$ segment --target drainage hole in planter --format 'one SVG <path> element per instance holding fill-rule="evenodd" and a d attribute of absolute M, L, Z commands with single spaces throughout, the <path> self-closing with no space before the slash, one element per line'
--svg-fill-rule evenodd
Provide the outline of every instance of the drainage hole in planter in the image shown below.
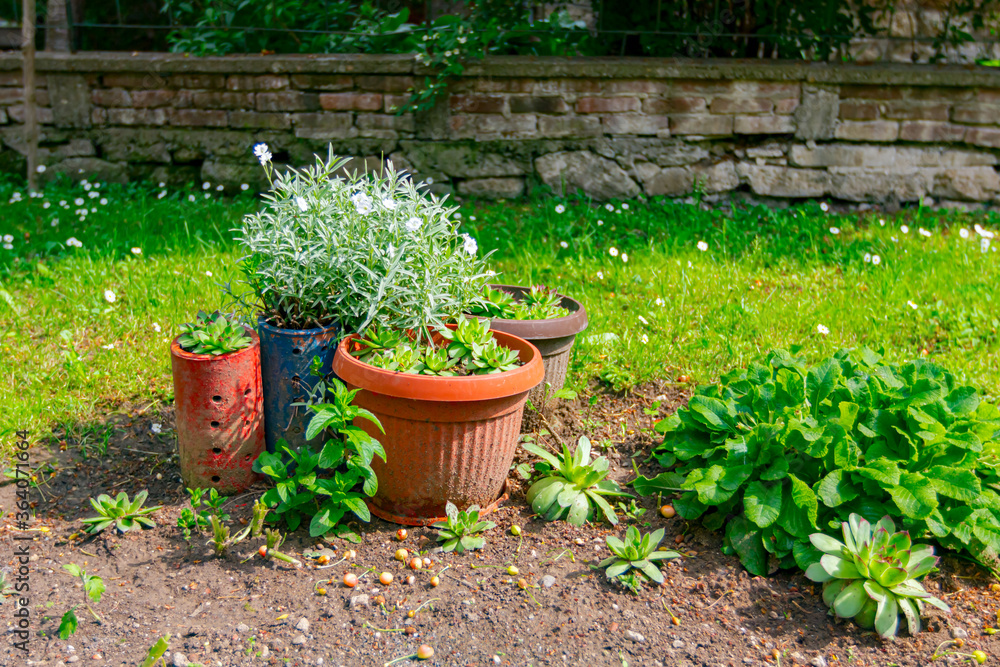
<path fill-rule="evenodd" d="M 293 348 L 292 352 L 294 355 L 298 355 L 302 353 L 302 349 L 297 347 L 295 348 Z"/>
<path fill-rule="evenodd" d="M 218 428 L 220 424 L 218 421 L 213 420 L 212 422 L 211 420 L 211 427 L 214 428 Z"/>
<path fill-rule="evenodd" d="M 326 344 L 321 345 L 321 351 L 325 351 L 328 349 L 328 345 Z"/>
<path fill-rule="evenodd" d="M 244 394 L 246 396 L 250 395 L 251 391 L 251 390 L 249 387 L 245 389 Z"/>
<path fill-rule="evenodd" d="M 292 383 L 294 384 L 298 384 L 301 380 L 300 376 L 297 375 L 293 375 L 292 379 Z"/>
<path fill-rule="evenodd" d="M 293 434 L 300 434 L 302 431 L 301 427 L 296 427 L 298 426 L 294 427 L 291 430 Z"/>
<path fill-rule="evenodd" d="M 250 461 L 252 457 L 249 454 L 245 456 L 245 461 Z"/>
<path fill-rule="evenodd" d="M 217 447 L 216 447 L 212 449 L 213 453 L 217 455 L 222 453 L 222 449 Z"/>
<path fill-rule="evenodd" d="M 217 475 L 215 475 L 211 477 L 212 482 L 217 483 L 220 481 L 221 481 L 221 477 Z"/>
<path fill-rule="evenodd" d="M 221 395 L 215 395 L 212 397 L 212 401 L 216 403 L 221 403 L 222 399 Z"/>

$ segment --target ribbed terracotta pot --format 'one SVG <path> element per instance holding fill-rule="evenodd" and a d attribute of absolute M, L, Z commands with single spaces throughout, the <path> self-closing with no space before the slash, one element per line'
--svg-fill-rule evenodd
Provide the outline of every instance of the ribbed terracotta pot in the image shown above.
<path fill-rule="evenodd" d="M 587 328 L 588 322 L 586 311 L 581 303 L 567 296 L 559 295 L 561 299 L 560 305 L 570 313 L 565 317 L 543 320 L 523 320 L 491 319 L 491 329 L 508 333 L 529 341 L 539 349 L 545 370 L 545 376 L 543 382 L 530 392 L 528 398 L 536 409 L 541 409 L 564 386 L 572 347 L 576 336 Z M 520 300 L 530 291 L 530 287 L 494 284 L 489 287 L 511 294 L 515 299 Z"/>
<path fill-rule="evenodd" d="M 194 354 L 183 350 L 175 337 L 170 347 L 175 397 L 175 412 L 181 474 L 185 485 L 190 488 L 214 488 L 224 494 L 238 493 L 251 485 L 259 477 L 252 470 L 253 463 L 265 447 L 263 420 L 260 356 L 260 342 L 256 332 L 246 329 L 253 343 L 245 349 L 223 355 Z"/>
<path fill-rule="evenodd" d="M 376 414 L 385 429 L 384 435 L 368 420 L 360 419 L 355 422 L 385 446 L 386 461 L 376 458 L 372 466 L 378 478 L 378 493 L 368 502 L 372 513 L 386 520 L 407 525 L 426 525 L 443 519 L 447 501 L 463 509 L 474 504 L 491 510 L 501 494 L 516 451 L 524 407 L 529 391 L 542 381 L 544 369 L 539 351 L 527 340 L 497 331 L 494 336 L 501 345 L 517 351 L 523 365 L 505 373 L 459 377 L 438 377 L 403 373 L 377 368 L 354 358 L 348 351 L 354 349 L 356 334 L 344 339 L 338 346 L 333 363 L 334 373 L 351 388 L 360 388 L 354 403 Z"/>

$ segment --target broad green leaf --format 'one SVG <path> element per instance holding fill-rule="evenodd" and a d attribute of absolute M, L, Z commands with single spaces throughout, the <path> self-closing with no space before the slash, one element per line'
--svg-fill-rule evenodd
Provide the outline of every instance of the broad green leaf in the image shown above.
<path fill-rule="evenodd" d="M 782 494 L 782 487 L 780 483 L 767 486 L 758 481 L 749 483 L 744 494 L 745 513 L 748 519 L 761 528 L 769 526 L 777 520 L 781 510 Z"/>
<path fill-rule="evenodd" d="M 735 430 L 735 410 L 732 404 L 727 404 L 717 399 L 709 397 L 696 395 L 691 398 L 688 405 L 688 410 L 695 420 L 700 422 L 710 430 L 714 431 L 731 432 Z"/>
<path fill-rule="evenodd" d="M 918 473 L 902 473 L 900 485 L 886 488 L 894 502 L 904 516 L 913 519 L 926 519 L 938 505 L 937 494 L 931 481 Z"/>
<path fill-rule="evenodd" d="M 761 540 L 761 533 L 757 530 L 743 517 L 736 517 L 726 525 L 726 538 L 738 555 L 742 563 L 750 573 L 759 576 L 764 576 L 768 575 L 767 566 L 767 555 Z"/>
<path fill-rule="evenodd" d="M 935 490 L 941 495 L 959 500 L 970 501 L 978 497 L 982 492 L 979 479 L 975 472 L 968 470 L 963 470 L 941 466 L 934 466 L 925 471 L 926 477 L 930 479 Z"/>
<path fill-rule="evenodd" d="M 66 640 L 77 631 L 78 625 L 78 620 L 75 614 L 76 605 L 65 613 L 62 618 L 58 630 L 59 639 Z"/>
<path fill-rule="evenodd" d="M 629 483 L 640 496 L 650 496 L 660 493 L 666 493 L 673 492 L 679 489 L 684 481 L 684 477 L 676 472 L 663 472 L 652 478 L 645 477 L 640 475 L 636 479 Z"/>
<path fill-rule="evenodd" d="M 842 373 L 841 365 L 833 358 L 829 358 L 809 370 L 806 377 L 806 392 L 813 416 L 818 415 L 820 404 L 832 393 Z"/>
<path fill-rule="evenodd" d="M 854 579 L 860 577 L 860 574 L 854 563 L 850 562 L 839 556 L 829 554 L 825 554 L 820 558 L 820 563 L 825 571 L 834 577 L 841 579 Z"/>
<path fill-rule="evenodd" d="M 828 507 L 836 507 L 846 502 L 854 500 L 859 494 L 858 489 L 851 483 L 849 474 L 843 470 L 835 470 L 820 481 L 817 491 L 818 498 Z"/>
<path fill-rule="evenodd" d="M 845 618 L 850 618 L 856 615 L 861 609 L 869 598 L 866 594 L 862 580 L 856 580 L 842 590 L 835 600 L 832 608 L 838 617 Z"/>
<path fill-rule="evenodd" d="M 164 636 L 159 638 L 155 644 L 149 649 L 146 656 L 139 667 L 155 667 L 169 647 L 169 641 L 171 636 L 169 633 Z"/>
<path fill-rule="evenodd" d="M 895 636 L 897 632 L 899 620 L 899 611 L 895 596 L 888 595 L 879 603 L 875 621 L 875 629 L 881 637 L 886 638 Z"/>

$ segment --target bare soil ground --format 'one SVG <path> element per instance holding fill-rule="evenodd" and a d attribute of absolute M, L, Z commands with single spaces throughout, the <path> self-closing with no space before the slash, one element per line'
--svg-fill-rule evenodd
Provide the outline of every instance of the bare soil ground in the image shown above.
<path fill-rule="evenodd" d="M 31 630 L 28 656 L 17 649 L 13 597 L 0 604 L 6 640 L 0 650 L 0 665 L 138 664 L 157 637 L 171 633 L 167 664 L 380 666 L 429 643 L 436 651 L 429 665 L 592 665 L 741 667 L 745 665 L 926 666 L 939 643 L 964 635 L 964 654 L 981 648 L 992 662 L 1000 659 L 998 640 L 983 631 L 997 622 L 1000 590 L 992 591 L 989 573 L 947 556 L 927 584 L 954 609 L 950 615 L 931 610 L 926 633 L 889 642 L 829 617 L 816 588 L 798 572 L 779 572 L 768 578 L 750 577 L 735 558 L 721 554 L 721 537 L 681 520 L 660 518 L 654 497 L 639 500 L 648 511 L 637 521 L 644 531 L 665 527 L 668 541 L 687 555 L 666 565 L 666 584 L 633 595 L 588 566 L 608 556 L 604 536 L 623 532 L 627 519 L 614 530 L 603 524 L 580 528 L 534 519 L 524 499 L 524 482 L 513 472 L 509 480 L 511 498 L 490 518 L 498 523 L 482 551 L 460 555 L 436 553 L 435 530 L 415 528 L 401 545 L 393 538 L 398 526 L 378 521 L 361 526 L 362 544 L 319 543 L 302 530 L 290 535 L 284 549 L 297 554 L 320 547 L 332 550 L 334 563 L 346 549 L 357 549 L 357 558 L 321 570 L 311 563 L 299 570 L 254 556 L 260 540 L 241 543 L 225 559 L 214 558 L 205 534 L 186 544 L 175 522 L 187 500 L 177 469 L 170 407 L 146 412 L 123 410 L 101 426 L 110 437 L 105 441 L 54 433 L 48 446 L 32 449 L 32 466 L 52 465 L 32 494 L 37 515 L 26 533 L 14 525 L 15 486 L 0 487 L 2 566 L 16 572 L 15 548 L 29 544 Z M 649 385 L 625 395 L 602 393 L 562 405 L 550 419 L 555 436 L 535 433 L 539 441 L 555 447 L 585 434 L 611 459 L 614 479 L 630 480 L 634 461 L 641 470 L 653 443 L 651 420 L 674 410 L 687 397 L 672 385 Z M 147 488 L 151 504 L 162 504 L 155 529 L 119 536 L 107 531 L 95 537 L 71 538 L 91 511 L 87 499 L 100 493 L 135 492 Z M 83 602 L 83 590 L 61 567 L 70 562 L 104 578 L 108 590 L 94 607 L 103 623 L 79 607 L 79 631 L 66 642 L 56 636 L 60 617 L 70 606 Z M 431 571 L 416 572 L 414 585 L 401 584 L 407 573 L 392 555 L 399 546 L 425 552 L 434 562 Z M 264 487 L 231 499 L 227 507 L 235 523 L 249 518 L 251 504 Z M 370 571 L 353 590 L 339 583 L 346 571 Z M 379 586 L 376 573 L 387 570 L 397 575 L 390 587 Z M 447 565 L 440 587 L 430 587 L 430 577 Z M 521 576 L 535 586 L 521 591 L 514 582 Z M 520 539 L 509 532 L 513 523 L 524 528 Z M 517 578 L 506 573 L 511 564 L 521 571 Z M 163 434 L 152 433 L 152 423 L 162 424 Z"/>

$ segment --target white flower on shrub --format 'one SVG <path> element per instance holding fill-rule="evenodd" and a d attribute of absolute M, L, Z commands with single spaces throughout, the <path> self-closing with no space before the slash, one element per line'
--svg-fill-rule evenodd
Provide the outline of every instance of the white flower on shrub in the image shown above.
<path fill-rule="evenodd" d="M 464 241 L 463 247 L 466 253 L 470 255 L 475 255 L 478 250 L 478 245 L 475 239 L 474 239 L 468 234 L 462 234 Z"/>
<path fill-rule="evenodd" d="M 117 298 L 115 293 L 111 290 L 104 290 L 104 296 L 105 300 L 110 303 L 114 303 Z"/>
<path fill-rule="evenodd" d="M 158 423 L 153 423 L 150 428 L 151 428 L 152 433 L 157 434 L 163 433 L 162 432 L 162 425 Z"/>
<path fill-rule="evenodd" d="M 354 205 L 358 213 L 362 215 L 366 215 L 372 211 L 372 199 L 366 194 L 362 192 L 358 192 L 351 197 L 351 201 Z"/>
<path fill-rule="evenodd" d="M 272 158 L 272 155 L 267 144 L 265 143 L 260 143 L 254 146 L 254 154 L 263 166 L 270 162 Z"/>
<path fill-rule="evenodd" d="M 305 199 L 300 196 L 296 196 L 295 200 L 297 205 L 301 212 L 305 213 L 308 209 L 308 205 Z"/>
<path fill-rule="evenodd" d="M 381 204 L 384 209 L 391 211 L 395 209 L 397 205 L 395 201 L 390 197 L 386 197 L 381 200 Z"/>
<path fill-rule="evenodd" d="M 404 224 L 405 229 L 409 232 L 416 232 L 421 228 L 422 224 L 422 219 L 415 217 L 410 217 Z"/>

